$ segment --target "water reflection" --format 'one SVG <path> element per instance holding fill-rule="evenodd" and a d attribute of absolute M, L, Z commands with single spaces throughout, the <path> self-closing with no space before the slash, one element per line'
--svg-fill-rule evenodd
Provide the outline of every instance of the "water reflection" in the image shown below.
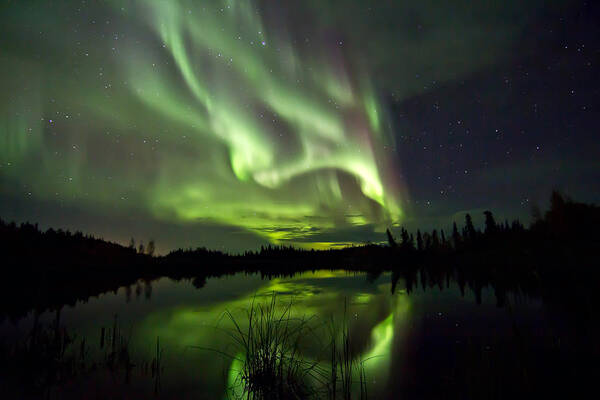
<path fill-rule="evenodd" d="M 486 336 L 492 326 L 497 333 L 507 328 L 525 311 L 528 322 L 541 305 L 535 302 L 524 304 L 510 316 L 505 309 L 497 308 L 492 290 L 483 289 L 480 307 L 471 295 L 462 296 L 459 285 L 453 284 L 426 292 L 414 287 L 409 295 L 404 280 L 393 280 L 389 273 L 377 276 L 341 271 L 318 271 L 299 274 L 293 277 L 264 279 L 257 275 L 240 274 L 207 280 L 200 290 L 188 281 L 176 282 L 166 278 L 156 281 L 151 285 L 140 283 L 139 295 L 133 296 L 130 288 L 121 288 L 116 293 L 104 294 L 86 303 L 62 309 L 60 324 L 94 343 L 102 327 L 110 327 L 116 314 L 130 343 L 131 350 L 139 359 L 152 360 L 156 352 L 156 340 L 160 338 L 164 371 L 161 377 L 161 396 L 167 398 L 227 398 L 236 393 L 243 393 L 239 377 L 243 355 L 233 342 L 230 334 L 238 323 L 240 331 L 248 330 L 247 311 L 251 304 L 267 304 L 275 294 L 277 311 L 281 313 L 291 304 L 290 317 L 309 321 L 310 329 L 303 339 L 302 357 L 308 361 L 318 362 L 323 369 L 331 368 L 331 357 L 328 351 L 332 321 L 339 326 L 346 324 L 352 353 L 360 364 L 370 398 L 390 397 L 417 384 L 424 360 L 441 356 L 422 352 L 424 337 L 433 338 L 426 348 L 446 349 L 450 341 L 457 342 L 474 333 Z M 150 379 L 139 378 L 115 391 L 120 392 L 131 390 L 138 395 L 151 396 L 153 387 Z M 27 330 L 35 318 L 31 316 L 12 326 L 5 322 L 1 327 L 3 335 Z M 357 383 L 352 389 L 356 398 L 360 395 L 361 388 Z M 37 318 L 48 321 L 55 316 L 47 314 Z M 95 378 L 98 385 L 106 384 L 101 376 Z M 90 357 L 99 356 L 91 349 Z M 223 354 L 235 355 L 237 361 Z M 227 311 L 233 318 L 223 317 Z"/>
<path fill-rule="evenodd" d="M 312 317 L 311 326 L 314 336 L 304 349 L 307 360 L 324 361 L 327 357 L 324 351 L 329 321 L 348 319 L 350 335 L 355 352 L 363 359 L 367 376 L 378 376 L 377 381 L 384 382 L 390 362 L 391 347 L 395 336 L 403 337 L 408 326 L 410 299 L 404 292 L 391 297 L 389 289 L 389 277 L 384 276 L 373 282 L 368 282 L 363 274 L 350 274 L 346 272 L 322 271 L 302 274 L 296 277 L 261 280 L 251 277 L 238 275 L 222 279 L 209 280 L 204 288 L 197 292 L 189 293 L 178 285 L 161 281 L 155 287 L 157 303 L 146 315 L 138 315 L 134 336 L 137 343 L 159 335 L 169 354 L 177 354 L 177 362 L 173 364 L 167 360 L 168 368 L 163 382 L 172 381 L 174 386 L 200 386 L 206 392 L 217 393 L 227 387 L 227 380 L 232 381 L 233 371 L 239 370 L 239 365 L 216 353 L 232 351 L 231 339 L 226 333 L 234 328 L 231 320 L 223 317 L 226 310 L 231 313 L 242 331 L 246 331 L 248 322 L 246 312 L 251 303 L 268 303 L 273 295 L 277 295 L 277 306 L 280 313 L 292 302 L 291 316 L 298 319 Z M 207 350 L 193 349 L 199 345 Z M 344 309 L 345 301 L 349 306 Z"/>

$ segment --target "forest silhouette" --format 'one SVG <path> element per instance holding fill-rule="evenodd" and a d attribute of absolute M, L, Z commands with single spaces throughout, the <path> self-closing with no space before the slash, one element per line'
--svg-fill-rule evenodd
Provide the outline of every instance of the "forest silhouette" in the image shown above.
<path fill-rule="evenodd" d="M 408 232 L 402 227 L 398 239 L 387 229 L 388 244 L 370 244 L 330 250 L 307 250 L 286 246 L 263 245 L 259 250 L 233 255 L 201 247 L 194 249 L 177 249 L 163 256 L 154 256 L 155 243 L 151 239 L 145 247 L 142 241 L 137 247 L 133 237 L 127 247 L 78 232 L 73 233 L 59 229 L 40 230 L 37 224 L 0 221 L 4 280 L 0 292 L 0 317 L 17 319 L 31 310 L 54 310 L 124 286 L 130 286 L 141 280 L 148 285 L 157 278 L 191 279 L 196 287 L 202 287 L 207 278 L 242 272 L 259 273 L 265 276 L 283 276 L 306 270 L 341 269 L 367 272 L 374 277 L 386 271 L 392 271 L 392 291 L 401 277 L 410 293 L 418 275 L 423 288 L 447 285 L 450 280 L 457 280 L 463 293 L 467 285 L 481 302 L 481 288 L 494 287 L 499 307 L 503 304 L 507 292 L 518 291 L 532 296 L 569 302 L 560 295 L 562 287 L 576 288 L 573 301 L 588 304 L 589 300 L 578 296 L 589 296 L 589 285 L 598 286 L 597 250 L 599 243 L 600 207 L 576 202 L 555 191 L 551 196 L 549 209 L 543 214 L 534 208 L 532 224 L 527 229 L 519 220 L 497 222 L 491 211 L 484 211 L 485 225 L 483 230 L 475 228 L 471 215 L 466 214 L 462 229 L 455 222 L 449 235 L 442 230 Z"/>

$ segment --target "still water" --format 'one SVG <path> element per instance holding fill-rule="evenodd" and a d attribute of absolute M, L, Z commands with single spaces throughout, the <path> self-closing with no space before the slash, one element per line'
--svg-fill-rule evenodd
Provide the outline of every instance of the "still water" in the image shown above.
<path fill-rule="evenodd" d="M 346 326 L 353 357 L 362 367 L 363 380 L 369 398 L 390 398 L 399 393 L 420 398 L 431 384 L 444 385 L 462 384 L 456 374 L 457 369 L 464 372 L 464 354 L 474 353 L 478 361 L 488 352 L 500 351 L 515 334 L 515 330 L 533 332 L 548 325 L 546 312 L 540 301 L 509 295 L 506 307 L 497 307 L 493 289 L 483 289 L 481 304 L 477 304 L 474 294 L 467 289 L 463 295 L 455 283 L 424 288 L 419 285 L 409 293 L 401 279 L 392 294 L 390 273 L 377 276 L 343 271 L 318 271 L 271 279 L 255 275 L 239 274 L 209 279 L 203 285 L 189 281 L 175 281 L 165 278 L 146 284 L 121 289 L 60 310 L 59 323 L 86 343 L 86 360 L 101 359 L 104 351 L 100 347 L 102 328 L 109 332 L 116 322 L 137 368 L 161 355 L 159 386 L 153 374 L 132 374 L 127 383 L 100 369 L 64 387 L 64 398 L 69 393 L 76 397 L 100 398 L 125 393 L 135 394 L 133 398 L 167 398 L 218 399 L 233 398 L 241 393 L 239 373 L 243 350 L 235 342 L 235 321 L 243 332 L 247 332 L 249 307 L 270 302 L 274 294 L 278 315 L 288 310 L 294 321 L 303 320 L 307 326 L 299 348 L 303 359 L 327 369 L 331 359 L 329 347 L 334 326 Z M 31 315 L 17 323 L 4 322 L 1 327 L 4 336 L 20 335 L 29 330 L 35 317 Z M 58 314 L 46 313 L 40 319 L 52 324 Z M 351 388 L 357 398 L 361 389 L 357 379 Z"/>

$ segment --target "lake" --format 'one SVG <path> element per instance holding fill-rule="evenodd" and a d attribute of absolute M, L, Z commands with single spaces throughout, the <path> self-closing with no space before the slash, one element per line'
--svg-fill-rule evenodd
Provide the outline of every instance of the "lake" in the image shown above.
<path fill-rule="evenodd" d="M 389 272 L 378 275 L 343 271 L 317 271 L 270 279 L 242 273 L 199 281 L 161 279 L 151 282 L 143 282 L 92 298 L 88 302 L 64 307 L 58 312 L 32 313 L 17 322 L 3 321 L 0 330 L 5 343 L 25 337 L 33 326 L 59 327 L 73 339 L 65 352 L 81 362 L 82 371 L 49 390 L 57 398 L 96 398 L 117 397 L 140 398 L 219 399 L 243 397 L 245 385 L 242 373 L 246 350 L 237 342 L 249 329 L 249 311 L 253 310 L 255 330 L 259 325 L 260 311 L 269 310 L 271 319 L 286 322 L 298 365 L 306 368 L 303 379 L 310 389 L 306 397 L 332 397 L 331 364 L 349 362 L 349 371 L 345 381 L 340 377 L 335 389 L 337 398 L 350 393 L 353 398 L 438 398 L 442 394 L 448 398 L 500 398 L 544 379 L 563 376 L 568 371 L 560 363 L 568 361 L 570 354 L 557 340 L 572 341 L 575 333 L 567 328 L 568 316 L 544 306 L 542 301 L 517 293 L 508 293 L 500 308 L 493 288 L 482 288 L 480 300 L 470 289 L 463 289 L 454 281 L 409 285 L 401 278 L 392 289 L 392 276 Z M 121 350 L 125 351 L 129 367 L 121 368 L 112 358 Z M 334 338 L 338 353 L 331 352 Z"/>

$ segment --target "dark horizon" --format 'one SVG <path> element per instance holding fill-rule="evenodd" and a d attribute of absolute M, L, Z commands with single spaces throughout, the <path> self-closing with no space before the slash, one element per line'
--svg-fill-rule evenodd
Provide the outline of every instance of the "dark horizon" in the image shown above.
<path fill-rule="evenodd" d="M 489 222 L 487 216 L 488 212 L 496 224 L 504 229 L 504 226 L 510 227 L 515 223 L 526 229 L 531 229 L 531 226 L 540 221 L 546 213 L 550 212 L 550 208 L 543 209 L 533 205 L 531 212 L 531 217 L 529 221 L 523 221 L 518 218 L 500 218 L 490 210 L 483 211 L 478 215 L 472 215 L 466 211 L 460 220 L 454 221 L 447 227 L 435 227 L 431 229 L 423 226 L 412 231 L 403 226 L 391 226 L 377 236 L 379 240 L 366 240 L 362 242 L 330 247 L 325 249 L 307 248 L 300 246 L 281 244 L 277 245 L 269 244 L 255 248 L 236 251 L 228 251 L 217 248 L 211 248 L 200 242 L 193 246 L 172 248 L 165 252 L 160 251 L 160 246 L 153 237 L 142 237 L 138 238 L 131 236 L 128 241 L 124 242 L 107 239 L 92 232 L 86 232 L 79 230 L 71 230 L 65 227 L 55 226 L 45 227 L 34 221 L 7 221 L 0 216 L 0 225 L 7 227 L 13 227 L 14 229 L 33 228 L 41 234 L 52 233 L 63 233 L 69 236 L 81 236 L 111 244 L 115 244 L 123 247 L 132 248 L 137 251 L 140 245 L 145 249 L 137 252 L 145 254 L 149 243 L 152 242 L 152 256 L 164 256 L 177 251 L 186 250 L 205 249 L 209 251 L 217 251 L 229 256 L 241 256 L 248 253 L 257 252 L 264 248 L 287 248 L 301 250 L 332 250 L 350 247 L 376 245 L 391 246 L 390 235 L 395 242 L 398 238 L 401 242 L 404 231 L 408 233 L 414 241 L 418 233 L 429 234 L 436 231 L 438 235 L 445 235 L 448 242 L 452 242 L 453 227 L 458 226 L 464 234 L 465 225 L 465 219 L 472 221 L 473 229 L 481 234 L 486 231 Z M 551 196 L 558 196 L 568 202 L 574 202 L 572 198 L 554 190 Z M 593 208 L 597 206 L 592 203 L 587 205 Z M 552 207 L 552 197 L 548 203 Z"/>

